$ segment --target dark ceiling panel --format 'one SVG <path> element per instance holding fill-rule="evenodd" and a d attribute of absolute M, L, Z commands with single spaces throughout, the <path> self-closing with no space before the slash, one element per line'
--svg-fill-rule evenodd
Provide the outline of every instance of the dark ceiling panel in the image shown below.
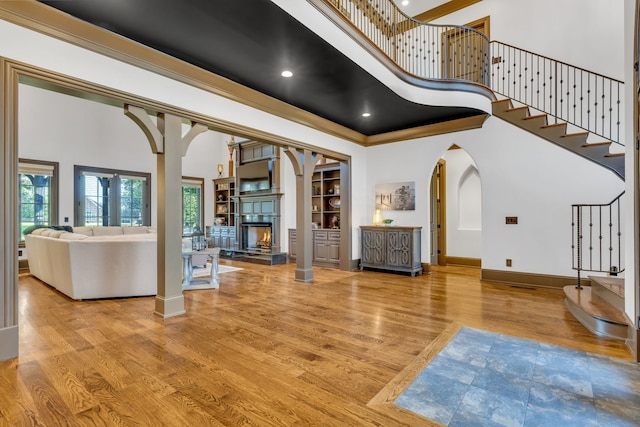
<path fill-rule="evenodd" d="M 54 8 L 217 74 L 364 134 L 371 135 L 483 114 L 480 110 L 461 107 L 436 107 L 417 104 L 399 97 L 358 65 L 268 0 L 108 0 L 74 0 L 70 1 L 41 1 Z M 284 79 L 279 75 L 286 68 L 294 72 L 294 78 Z M 360 115 L 367 110 L 372 116 L 365 118 Z"/>

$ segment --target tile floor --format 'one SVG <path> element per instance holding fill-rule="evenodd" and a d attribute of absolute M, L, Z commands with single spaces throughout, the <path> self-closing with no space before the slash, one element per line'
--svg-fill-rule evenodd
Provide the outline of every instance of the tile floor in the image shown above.
<path fill-rule="evenodd" d="M 640 426 L 640 364 L 623 361 L 469 328 L 462 328 L 443 349 L 395 401 L 396 405 L 448 426 L 577 426 L 581 427 L 596 426 L 606 427 L 629 426 Z"/>

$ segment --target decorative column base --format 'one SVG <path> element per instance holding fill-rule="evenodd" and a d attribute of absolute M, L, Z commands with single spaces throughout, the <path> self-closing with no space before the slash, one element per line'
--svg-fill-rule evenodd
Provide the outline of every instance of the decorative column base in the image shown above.
<path fill-rule="evenodd" d="M 173 317 L 185 314 L 186 313 L 184 301 L 184 296 L 182 294 L 172 297 L 168 297 L 156 296 L 155 303 L 155 314 L 165 318 Z"/>
<path fill-rule="evenodd" d="M 314 281 L 313 268 L 305 269 L 296 268 L 295 273 L 295 278 L 294 280 L 298 282 L 306 282 L 304 283 L 312 282 Z"/>
<path fill-rule="evenodd" d="M 0 361 L 11 359 L 18 357 L 19 353 L 19 349 L 18 345 L 19 341 L 19 335 L 18 331 L 19 329 L 17 325 L 13 326 L 0 329 Z"/>

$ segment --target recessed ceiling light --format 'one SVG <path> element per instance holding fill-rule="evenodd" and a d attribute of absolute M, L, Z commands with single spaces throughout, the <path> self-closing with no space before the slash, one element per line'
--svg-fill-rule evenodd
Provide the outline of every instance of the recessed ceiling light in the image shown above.
<path fill-rule="evenodd" d="M 367 112 L 363 113 L 362 112 L 362 117 L 370 117 L 371 115 L 371 113 Z"/>
<path fill-rule="evenodd" d="M 407 0 L 403 0 L 402 3 L 403 6 L 407 6 L 409 3 L 409 1 Z"/>
<path fill-rule="evenodd" d="M 282 77 L 289 78 L 293 76 L 293 74 L 292 72 L 288 70 L 283 70 L 281 74 Z"/>

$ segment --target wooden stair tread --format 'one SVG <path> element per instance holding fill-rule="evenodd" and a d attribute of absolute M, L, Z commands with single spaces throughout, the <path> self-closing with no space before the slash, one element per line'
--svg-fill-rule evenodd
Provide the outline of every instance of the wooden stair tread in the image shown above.
<path fill-rule="evenodd" d="M 562 127 L 566 127 L 567 125 L 567 123 L 563 123 L 558 123 L 548 124 L 541 127 L 542 128 L 544 129 L 549 128 Z"/>
<path fill-rule="evenodd" d="M 588 286 L 578 289 L 571 285 L 563 288 L 566 297 L 579 307 L 586 313 L 591 316 L 600 320 L 615 324 L 623 325 L 627 325 L 625 315 L 601 298 L 592 295 L 592 289 Z"/>
<path fill-rule="evenodd" d="M 624 298 L 625 294 L 624 289 L 624 278 L 612 277 L 590 276 L 589 275 L 589 279 L 602 287 L 607 289 L 622 298 Z"/>
<path fill-rule="evenodd" d="M 562 138 L 581 137 L 590 135 L 589 134 L 589 132 L 574 132 L 576 133 L 571 133 L 562 135 L 561 138 Z"/>
<path fill-rule="evenodd" d="M 611 142 L 605 141 L 604 142 L 590 143 L 585 144 L 581 147 L 589 148 L 590 147 L 611 146 Z"/>
<path fill-rule="evenodd" d="M 524 118 L 523 120 L 531 120 L 545 118 L 548 116 L 545 114 L 540 114 L 538 115 L 532 115 Z"/>
<path fill-rule="evenodd" d="M 508 98 L 492 101 L 492 111 L 493 115 L 537 136 L 566 149 L 586 159 L 596 163 L 608 169 L 622 179 L 625 180 L 625 166 L 624 153 L 610 153 L 611 142 L 586 143 L 591 133 L 580 129 L 576 132 L 571 132 L 568 127 L 568 123 L 561 121 L 557 123 L 547 123 L 552 117 L 547 114 L 539 114 L 539 110 L 533 110 L 528 106 L 517 106 Z"/>

